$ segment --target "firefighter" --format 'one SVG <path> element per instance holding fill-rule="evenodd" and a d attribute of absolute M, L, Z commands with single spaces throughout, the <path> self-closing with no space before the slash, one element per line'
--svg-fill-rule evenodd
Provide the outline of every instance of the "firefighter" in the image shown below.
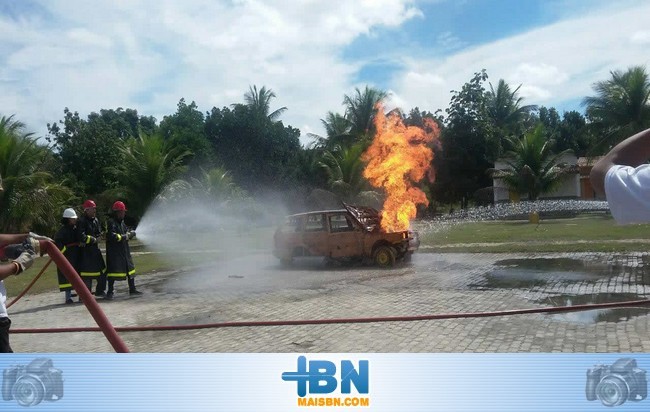
<path fill-rule="evenodd" d="M 120 201 L 116 201 L 112 207 L 112 215 L 107 222 L 106 241 L 106 256 L 108 288 L 105 298 L 109 300 L 113 299 L 115 281 L 128 280 L 129 292 L 131 296 L 137 296 L 143 294 L 135 288 L 135 267 L 132 258 L 128 241 L 135 236 L 135 232 L 127 229 L 124 219 L 127 210 L 125 204 Z"/>
<path fill-rule="evenodd" d="M 54 238 L 55 244 L 71 264 L 73 268 L 78 271 L 79 255 L 79 245 L 76 234 L 77 215 L 74 209 L 68 208 L 64 210 L 61 222 L 62 226 L 56 234 Z M 72 295 L 72 285 L 62 272 L 61 270 L 57 268 L 59 290 L 65 292 L 65 304 L 73 304 Z"/>
<path fill-rule="evenodd" d="M 77 225 L 77 239 L 81 247 L 79 261 L 79 273 L 88 289 L 92 291 L 92 285 L 93 279 L 97 280 L 95 292 L 95 296 L 101 297 L 105 297 L 106 279 L 105 262 L 99 247 L 99 241 L 102 234 L 100 222 L 96 216 L 96 203 L 92 200 L 87 200 L 83 203 L 84 213 L 80 218 Z"/>

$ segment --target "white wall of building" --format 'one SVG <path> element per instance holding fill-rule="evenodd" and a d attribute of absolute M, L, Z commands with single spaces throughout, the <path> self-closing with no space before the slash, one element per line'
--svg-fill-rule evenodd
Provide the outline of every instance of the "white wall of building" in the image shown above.
<path fill-rule="evenodd" d="M 580 177 L 578 171 L 577 173 L 566 176 L 562 182 L 554 191 L 542 194 L 539 199 L 550 198 L 576 198 L 580 197 Z M 495 178 L 497 179 L 493 179 L 494 193 L 494 203 L 510 201 L 510 193 L 502 179 Z M 559 162 L 571 165 L 577 165 L 577 159 L 574 154 L 566 154 L 561 157 Z M 506 170 L 511 168 L 502 159 L 495 161 L 495 169 L 502 170 Z M 522 195 L 521 199 L 526 199 L 527 195 Z"/>

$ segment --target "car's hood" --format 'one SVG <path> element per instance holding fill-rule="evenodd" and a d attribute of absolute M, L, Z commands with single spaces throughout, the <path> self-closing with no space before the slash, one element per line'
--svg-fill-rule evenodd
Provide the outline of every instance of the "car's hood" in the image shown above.
<path fill-rule="evenodd" d="M 369 231 L 380 230 L 380 216 L 378 211 L 372 207 L 364 206 L 350 205 L 343 202 L 344 206 L 362 227 Z"/>

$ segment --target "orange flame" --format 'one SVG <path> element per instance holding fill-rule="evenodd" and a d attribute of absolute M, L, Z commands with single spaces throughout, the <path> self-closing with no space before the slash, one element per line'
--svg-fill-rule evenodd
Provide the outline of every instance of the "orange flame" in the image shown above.
<path fill-rule="evenodd" d="M 362 160 L 368 163 L 363 174 L 369 181 L 371 185 L 377 188 L 383 188 L 387 196 L 381 212 L 381 227 L 384 231 L 389 232 L 408 230 L 411 220 L 416 216 L 418 204 L 428 205 L 428 200 L 424 192 L 413 185 L 420 181 L 427 175 L 433 182 L 434 174 L 431 165 L 433 158 L 433 151 L 428 145 L 439 137 L 439 126 L 431 119 L 425 117 L 425 130 L 415 126 L 405 126 L 399 115 L 392 113 L 386 116 L 381 105 L 378 105 L 375 120 L 377 133 L 371 145 L 363 155 Z"/>

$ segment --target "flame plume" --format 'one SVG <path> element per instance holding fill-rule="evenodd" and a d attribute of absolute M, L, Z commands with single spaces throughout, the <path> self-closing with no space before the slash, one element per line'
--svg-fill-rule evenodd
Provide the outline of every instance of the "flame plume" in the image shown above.
<path fill-rule="evenodd" d="M 381 105 L 378 105 L 375 120 L 377 133 L 371 145 L 363 155 L 362 160 L 368 163 L 363 173 L 372 186 L 383 189 L 387 196 L 381 212 L 381 228 L 386 232 L 391 232 L 408 230 L 411 219 L 415 218 L 418 204 L 428 205 L 428 200 L 424 192 L 413 185 L 428 175 L 433 182 L 434 175 L 431 165 L 433 158 L 433 152 L 430 145 L 439 135 L 439 127 L 432 119 L 424 118 L 425 130 L 415 126 L 405 126 L 398 114 L 392 113 L 386 116 Z"/>

